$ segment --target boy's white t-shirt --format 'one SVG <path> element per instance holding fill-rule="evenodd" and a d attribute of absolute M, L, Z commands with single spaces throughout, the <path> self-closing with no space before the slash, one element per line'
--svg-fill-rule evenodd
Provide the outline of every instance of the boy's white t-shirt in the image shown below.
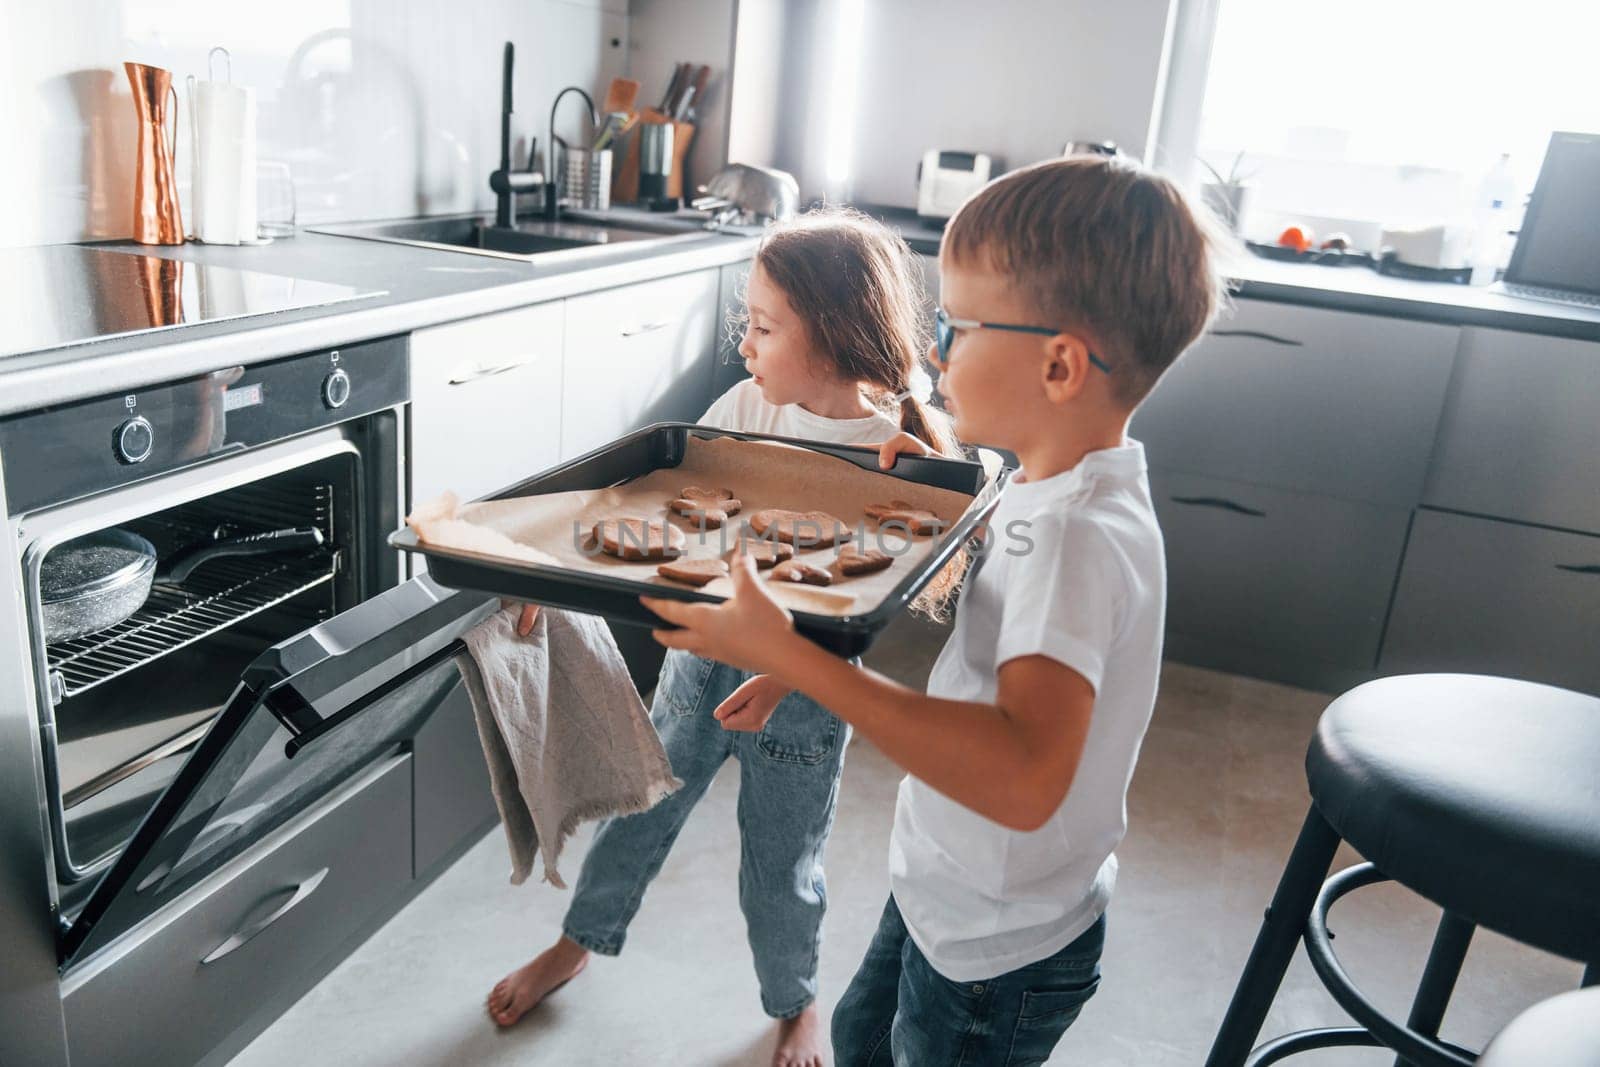
<path fill-rule="evenodd" d="M 812 413 L 798 404 L 776 405 L 767 402 L 753 379 L 746 379 L 733 386 L 715 401 L 700 420 L 700 424 L 722 429 L 847 444 L 880 444 L 901 431 L 899 422 L 887 414 L 880 412 L 854 419 L 834 419 Z"/>
<path fill-rule="evenodd" d="M 1126 791 L 1153 707 L 1158 683 L 1165 609 L 1165 567 L 1162 537 L 1152 508 L 1142 446 L 1129 440 L 1119 447 L 1091 452 L 1073 469 L 1037 482 L 1012 482 L 990 522 L 990 545 L 963 587 L 951 636 L 937 660 L 927 686 L 931 696 L 990 703 L 996 699 L 998 669 L 1010 659 L 1044 655 L 1083 675 L 1096 693 L 1086 744 L 1067 796 L 1042 828 L 1029 832 L 1010 831 L 908 775 L 900 784 L 890 850 L 891 890 L 912 938 L 933 967 L 951 981 L 979 982 L 1054 955 L 1087 930 L 1105 909 L 1115 884 L 1115 849 L 1126 830 Z"/>

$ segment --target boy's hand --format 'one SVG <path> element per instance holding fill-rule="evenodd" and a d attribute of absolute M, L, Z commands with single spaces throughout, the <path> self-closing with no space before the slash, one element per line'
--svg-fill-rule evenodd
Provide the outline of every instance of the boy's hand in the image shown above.
<path fill-rule="evenodd" d="M 540 605 L 527 603 L 521 605 L 521 611 L 514 629 L 519 636 L 526 637 L 530 635 L 538 615 Z M 516 602 L 504 599 L 500 599 L 501 608 L 505 609 L 516 606 Z"/>
<path fill-rule="evenodd" d="M 899 454 L 907 454 L 925 456 L 932 454 L 933 449 L 924 442 L 909 433 L 900 432 L 880 445 L 879 456 L 880 468 L 886 470 L 893 468 Z"/>
<path fill-rule="evenodd" d="M 767 675 L 756 675 L 742 684 L 712 712 L 725 730 L 735 731 L 756 732 L 762 730 L 778 705 L 790 690 Z"/>
<path fill-rule="evenodd" d="M 765 590 L 757 575 L 752 557 L 741 552 L 734 560 L 731 570 L 734 595 L 721 604 L 688 603 L 677 600 L 641 597 L 641 603 L 664 620 L 684 628 L 675 630 L 654 629 L 651 634 L 661 645 L 686 651 L 748 670 L 772 674 L 784 661 L 783 647 L 795 638 L 791 614 Z"/>

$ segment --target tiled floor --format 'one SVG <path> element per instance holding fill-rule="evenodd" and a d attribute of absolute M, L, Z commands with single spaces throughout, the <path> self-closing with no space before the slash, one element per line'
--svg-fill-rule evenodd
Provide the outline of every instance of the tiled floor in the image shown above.
<path fill-rule="evenodd" d="M 568 895 L 543 885 L 509 886 L 504 841 L 493 832 L 235 1059 L 241 1067 L 489 1064 L 765 1066 L 770 1051 L 769 1024 L 760 1013 L 737 901 L 736 775 L 729 768 L 709 791 L 644 902 L 620 959 L 596 959 L 585 974 L 509 1032 L 495 1029 L 480 1006 L 493 981 L 547 944 L 557 931 Z M 1112 907 L 1102 989 L 1060 1045 L 1050 1063 L 1158 1067 L 1201 1063 L 1305 809 L 1303 751 L 1326 696 L 1170 664 L 1129 798 L 1130 833 L 1120 849 L 1121 879 Z M 850 751 L 836 826 L 827 857 L 831 903 L 821 964 L 826 1010 L 845 986 L 873 929 L 886 893 L 885 852 L 898 773 L 875 749 L 859 740 Z M 1438 911 L 1393 886 L 1376 886 L 1349 898 L 1333 913 L 1341 958 L 1370 995 L 1402 1016 L 1431 939 Z M 1446 1037 L 1476 1047 L 1525 1005 L 1577 985 L 1578 967 L 1479 932 L 1445 1026 Z M 1300 955 L 1268 1021 L 1268 1033 L 1346 1022 Z M 943 635 L 910 622 L 896 626 L 869 658 L 880 670 L 919 684 Z M 1368 1050 L 1321 1052 L 1296 1061 L 1318 1065 L 1392 1063 L 1392 1057 Z M 561 869 L 574 877 L 588 842 L 584 834 L 567 851 Z"/>

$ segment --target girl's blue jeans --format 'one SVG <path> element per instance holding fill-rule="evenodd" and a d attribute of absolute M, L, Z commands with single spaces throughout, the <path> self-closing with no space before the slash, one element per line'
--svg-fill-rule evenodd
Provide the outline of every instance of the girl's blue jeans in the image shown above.
<path fill-rule="evenodd" d="M 622 950 L 628 925 L 688 816 L 728 757 L 739 760 L 738 825 L 741 843 L 739 893 L 765 1012 L 776 1019 L 794 1017 L 816 998 L 821 926 L 827 901 L 822 856 L 834 816 L 849 727 L 799 692 L 787 694 L 760 733 L 725 731 L 711 712 L 752 675 L 682 651 L 668 651 L 655 692 L 651 717 L 682 788 L 646 812 L 601 822 L 584 862 L 564 924 L 564 935 L 592 952 L 614 956 Z"/>

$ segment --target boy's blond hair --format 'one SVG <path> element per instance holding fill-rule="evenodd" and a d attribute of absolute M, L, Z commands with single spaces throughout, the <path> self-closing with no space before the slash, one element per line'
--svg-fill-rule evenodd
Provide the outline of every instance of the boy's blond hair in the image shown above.
<path fill-rule="evenodd" d="M 1236 244 L 1207 209 L 1191 202 L 1173 181 L 1123 159 L 1082 156 L 1042 162 L 1002 176 L 967 201 L 947 225 L 942 253 L 957 264 L 983 264 L 1013 278 L 1043 318 L 1036 323 L 1082 334 L 1093 350 L 1113 368 L 1111 379 L 1117 397 L 1131 409 L 1149 393 L 1165 370 L 1204 332 L 1226 300 L 1226 282 L 1219 269 Z"/>

